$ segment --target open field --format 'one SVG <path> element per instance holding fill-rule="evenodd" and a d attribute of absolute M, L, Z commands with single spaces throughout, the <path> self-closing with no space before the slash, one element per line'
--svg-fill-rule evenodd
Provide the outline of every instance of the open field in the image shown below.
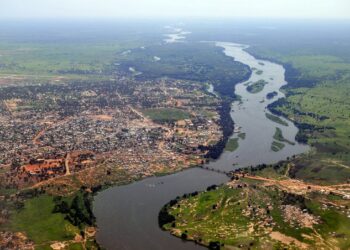
<path fill-rule="evenodd" d="M 116 56 L 126 50 L 147 45 L 153 38 L 145 38 L 141 41 L 133 31 L 129 31 L 117 23 L 97 23 L 95 24 L 78 22 L 72 23 L 68 22 L 53 22 L 48 19 L 45 23 L 27 22 L 19 21 L 15 24 L 11 22 L 3 21 L 0 25 L 0 84 L 10 78 L 14 80 L 17 78 L 23 78 L 33 83 L 44 82 L 49 79 L 55 82 L 63 82 L 68 79 L 78 79 L 109 78 L 113 75 L 114 71 Z"/>
<path fill-rule="evenodd" d="M 25 202 L 23 208 L 19 210 L 17 214 L 13 215 L 13 219 L 11 224 L 11 228 L 16 231 L 23 231 L 27 232 L 29 238 L 33 240 L 37 244 L 41 244 L 56 240 L 61 241 L 72 240 L 77 232 L 79 234 L 79 230 L 64 219 L 64 215 L 58 213 L 53 215 L 54 206 L 53 197 L 47 196 L 36 197 Z"/>
<path fill-rule="evenodd" d="M 85 246 L 89 245 L 91 249 L 97 249 L 97 245 L 93 240 L 92 230 L 96 230 L 92 226 L 94 221 L 89 221 L 90 216 L 88 200 L 89 199 L 87 193 L 78 192 L 76 195 L 64 197 L 52 196 L 42 194 L 26 200 L 23 203 L 18 201 L 16 211 L 11 216 L 9 224 L 2 225 L 0 228 L 3 229 L 16 232 L 24 232 L 23 237 L 27 238 L 27 241 L 32 242 L 36 249 L 51 249 L 50 245 L 57 244 L 63 244 L 70 249 L 84 249 Z M 90 236 L 83 232 L 90 229 Z"/>
<path fill-rule="evenodd" d="M 307 142 L 315 149 L 314 153 L 307 159 L 303 163 L 299 162 L 298 167 L 295 172 L 297 178 L 306 178 L 310 180 L 326 182 L 347 181 L 350 177 L 350 155 L 349 157 L 350 147 L 349 141 L 350 135 L 350 105 L 348 97 L 350 91 L 349 78 L 335 81 L 334 82 L 328 81 L 311 88 L 288 89 L 287 98 L 276 106 L 275 110 L 282 113 L 297 123 L 300 130 L 298 137 Z M 314 164 L 311 159 L 315 160 Z"/>
<path fill-rule="evenodd" d="M 0 73 L 3 74 L 16 74 L 23 75 L 27 74 L 50 75 L 79 75 L 90 74 L 88 75 L 98 74 L 102 75 L 107 73 L 109 67 L 114 58 L 115 53 L 124 49 L 122 45 L 116 44 L 83 44 L 78 45 L 74 44 L 65 44 L 59 45 L 55 44 L 25 43 L 8 44 L 0 43 L 1 62 Z"/>

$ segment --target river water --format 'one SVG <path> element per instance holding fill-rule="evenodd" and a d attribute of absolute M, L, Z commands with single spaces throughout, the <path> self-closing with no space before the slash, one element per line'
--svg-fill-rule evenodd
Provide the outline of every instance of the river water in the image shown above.
<path fill-rule="evenodd" d="M 99 229 L 97 235 L 97 240 L 104 248 L 114 250 L 154 250 L 203 249 L 191 242 L 185 242 L 161 230 L 158 226 L 158 213 L 163 205 L 178 196 L 188 193 L 202 190 L 213 184 L 221 184 L 229 180 L 225 175 L 198 168 L 193 168 L 172 175 L 148 178 L 128 185 L 112 187 L 98 194 L 94 201 L 94 213 L 97 219 L 97 225 Z M 236 85 L 236 94 L 241 96 L 242 102 L 233 102 L 231 116 L 235 122 L 236 132 L 246 133 L 246 139 L 239 139 L 239 148 L 233 152 L 224 152 L 218 160 L 207 163 L 207 167 L 223 170 L 231 170 L 238 167 L 242 167 L 264 163 L 274 163 L 290 156 L 302 153 L 308 150 L 307 146 L 296 143 L 294 139 L 298 129 L 288 120 L 289 126 L 282 126 L 267 119 L 265 115 L 267 105 L 283 95 L 279 90 L 281 86 L 287 84 L 284 78 L 284 68 L 280 65 L 267 61 L 258 60 L 244 50 L 247 46 L 231 43 L 223 43 L 219 42 L 215 44 L 225 49 L 224 53 L 238 61 L 256 69 L 248 81 Z M 287 144 L 280 152 L 274 152 L 270 149 L 276 126 L 281 129 L 285 138 L 297 144 L 294 145 Z M 247 93 L 245 83 L 254 82 L 261 79 L 269 82 L 261 92 L 255 94 Z M 266 94 L 273 91 L 278 92 L 278 96 L 271 100 L 266 100 Z M 232 138 L 237 138 L 238 133 L 234 133 Z M 256 70 L 261 70 L 260 74 L 256 74 Z"/>
<path fill-rule="evenodd" d="M 192 32 L 182 30 L 181 28 L 174 28 L 173 30 L 172 28 L 172 33 L 168 34 L 164 34 L 165 38 L 163 41 L 166 43 L 173 43 L 182 42 L 186 39 L 186 35 L 190 34 Z"/>

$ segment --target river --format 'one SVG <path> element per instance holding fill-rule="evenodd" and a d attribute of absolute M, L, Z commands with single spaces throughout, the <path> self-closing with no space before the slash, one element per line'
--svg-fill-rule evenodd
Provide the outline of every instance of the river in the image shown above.
<path fill-rule="evenodd" d="M 186 35 L 190 34 L 192 32 L 182 30 L 181 28 L 172 28 L 172 33 L 168 34 L 164 34 L 165 38 L 163 41 L 166 43 L 173 43 L 182 42 L 186 39 Z"/>
<path fill-rule="evenodd" d="M 163 205 L 178 196 L 195 191 L 200 191 L 213 184 L 224 184 L 228 179 L 225 175 L 198 168 L 192 168 L 172 175 L 148 178 L 128 185 L 112 187 L 98 194 L 94 201 L 94 213 L 97 219 L 97 225 L 99 229 L 97 235 L 97 240 L 105 249 L 128 250 L 150 249 L 154 250 L 203 249 L 191 242 L 185 242 L 161 230 L 158 226 L 158 213 Z M 264 163 L 274 163 L 296 154 L 302 153 L 308 150 L 307 146 L 296 143 L 294 138 L 298 130 L 292 123 L 288 121 L 288 126 L 282 126 L 267 119 L 265 115 L 267 105 L 283 95 L 279 90 L 283 85 L 287 84 L 284 77 L 285 70 L 282 66 L 268 61 L 258 60 L 245 51 L 247 46 L 231 43 L 218 42 L 216 45 L 223 48 L 226 55 L 232 57 L 236 60 L 256 69 L 248 81 L 236 85 L 235 93 L 241 96 L 242 102 L 233 102 L 231 115 L 235 123 L 236 132 L 246 133 L 246 139 L 239 139 L 239 148 L 233 152 L 224 152 L 218 160 L 209 162 L 206 167 L 224 170 L 231 170 L 238 167 L 242 167 Z M 274 152 L 270 149 L 276 127 L 281 129 L 285 138 L 295 143 L 295 145 L 287 144 L 280 152 Z M 246 89 L 246 82 L 254 82 L 261 79 L 266 80 L 268 83 L 261 92 L 254 94 L 249 93 Z M 275 90 L 279 95 L 270 101 L 265 99 L 266 94 Z M 232 138 L 238 138 L 238 133 L 234 133 Z M 261 70 L 258 75 L 257 70 Z"/>

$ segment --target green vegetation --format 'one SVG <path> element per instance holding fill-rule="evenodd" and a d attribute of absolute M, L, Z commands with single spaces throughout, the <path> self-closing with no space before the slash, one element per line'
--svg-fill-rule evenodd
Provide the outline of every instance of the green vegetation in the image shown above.
<path fill-rule="evenodd" d="M 280 118 L 280 117 L 273 115 L 269 113 L 265 113 L 265 116 L 270 120 L 277 123 L 282 125 L 284 126 L 288 126 L 288 123 Z"/>
<path fill-rule="evenodd" d="M 254 94 L 261 92 L 264 88 L 265 85 L 269 83 L 264 80 L 260 80 L 256 82 L 255 82 L 248 86 L 247 86 L 246 90 L 251 93 Z"/>
<path fill-rule="evenodd" d="M 54 202 L 55 202 L 55 206 L 53 210 L 54 213 L 58 213 L 65 214 L 65 219 L 69 221 L 73 225 L 83 229 L 85 225 L 93 226 L 95 219 L 91 209 L 92 205 L 91 200 L 89 193 L 80 191 L 70 200 L 70 199 L 59 197 L 55 197 Z"/>
<path fill-rule="evenodd" d="M 238 138 L 231 138 L 233 139 L 229 139 L 226 145 L 225 150 L 226 151 L 233 152 L 239 147 Z"/>
<path fill-rule="evenodd" d="M 117 62 L 121 64 L 120 68 L 128 71 L 130 66 L 143 73 L 136 77 L 144 79 L 153 79 L 163 77 L 168 77 L 176 79 L 199 81 L 205 84 L 209 82 L 214 85 L 214 91 L 224 96 L 234 98 L 234 88 L 235 84 L 248 78 L 250 71 L 248 67 L 236 61 L 222 53 L 222 48 L 217 47 L 212 43 L 173 43 L 175 44 L 159 45 L 150 46 L 145 49 L 135 49 L 125 55 L 118 55 Z M 157 54 L 162 60 L 156 63 L 153 58 Z"/>
<path fill-rule="evenodd" d="M 52 196 L 44 195 L 25 201 L 24 207 L 14 214 L 11 223 L 11 229 L 15 231 L 23 231 L 27 233 L 28 237 L 32 240 L 37 244 L 47 243 L 54 240 L 59 241 L 73 240 L 75 234 L 79 233 L 79 229 L 71 224 L 65 219 L 63 214 L 59 213 L 53 213 L 55 205 L 54 201 Z"/>
<path fill-rule="evenodd" d="M 18 24 L 3 22 L 0 26 L 0 76 L 14 75 L 33 80 L 33 82 L 43 81 L 54 78 L 54 81 L 58 80 L 56 77 L 67 79 L 86 79 L 108 77 L 112 76 L 114 70 L 117 65 L 114 64 L 117 55 L 133 48 L 147 45 L 149 41 L 144 36 L 142 41 L 132 32 L 126 30 L 115 24 L 113 25 L 105 23 L 92 25 L 79 23 L 61 23 L 57 24 L 48 22 L 38 26 L 35 21 L 26 23 L 18 22 Z"/>
<path fill-rule="evenodd" d="M 333 184 L 347 182 L 350 178 L 350 145 L 349 141 L 350 135 L 350 104 L 348 96 L 350 95 L 350 58 L 348 36 L 344 37 L 341 33 L 333 34 L 343 43 L 335 48 L 330 40 L 333 36 L 323 36 L 322 39 L 306 38 L 301 39 L 292 46 L 286 46 L 265 40 L 263 46 L 257 46 L 249 50 L 262 58 L 269 58 L 283 63 L 286 69 L 286 79 L 289 84 L 283 87 L 286 97 L 270 107 L 274 114 L 283 115 L 295 122 L 299 129 L 296 140 L 310 144 L 313 149 L 311 153 L 296 161 L 296 165 L 291 171 L 293 177 L 310 182 L 322 184 Z"/>
<path fill-rule="evenodd" d="M 78 46 L 75 43 L 58 45 L 54 43 L 50 44 L 51 43 L 26 43 L 4 44 L 0 44 L 2 54 L 1 59 L 2 67 L 0 67 L 0 74 L 27 74 L 31 75 L 35 74 L 46 75 L 95 74 L 99 74 L 106 70 L 114 59 L 114 53 L 123 49 L 118 43 L 114 44 L 89 44 L 83 43 Z"/>
<path fill-rule="evenodd" d="M 45 195 L 41 195 L 25 200 L 23 206 L 17 206 L 17 210 L 11 215 L 8 229 L 15 232 L 23 232 L 35 243 L 36 249 L 50 249 L 50 245 L 54 241 L 66 242 L 69 246 L 69 249 L 84 249 L 81 243 L 71 241 L 77 236 L 75 235 L 81 235 L 86 226 L 93 226 L 94 222 L 94 217 L 91 210 L 91 196 L 88 192 L 79 191 L 74 196 L 62 197 Z M 89 249 L 97 249 L 97 245 L 89 238 L 87 238 L 87 243 L 92 247 Z"/>
<path fill-rule="evenodd" d="M 273 141 L 271 145 L 271 150 L 275 152 L 277 152 L 281 150 L 285 147 L 285 144 L 277 141 Z"/>
<path fill-rule="evenodd" d="M 281 142 L 285 142 L 291 145 L 295 145 L 295 143 L 288 140 L 284 138 L 282 131 L 280 128 L 276 127 L 275 133 L 273 137 L 276 140 Z"/>
<path fill-rule="evenodd" d="M 157 122 L 174 122 L 176 121 L 190 118 L 190 114 L 187 112 L 180 109 L 172 108 L 159 108 L 155 109 L 150 109 L 142 110 L 143 114 L 150 118 L 151 119 Z"/>
<path fill-rule="evenodd" d="M 299 88 L 287 88 L 287 98 L 277 101 L 276 105 L 273 105 L 273 111 L 284 115 L 295 122 L 299 128 L 299 132 L 296 138 L 300 141 L 306 142 L 315 149 L 312 154 L 302 160 L 299 160 L 293 172 L 294 176 L 307 181 L 326 184 L 345 182 L 350 179 L 350 145 L 349 141 L 350 135 L 350 104 L 348 96 L 350 95 L 350 75 L 343 73 L 342 77 L 337 80 L 325 80 L 315 86 Z M 334 71 L 327 70 L 331 77 L 337 77 L 340 72 L 332 67 Z M 314 77 L 315 71 L 307 71 L 308 77 Z M 309 65 L 311 68 L 316 66 Z"/>
<path fill-rule="evenodd" d="M 350 246 L 350 219 L 346 215 L 346 210 L 331 206 L 321 205 L 326 199 L 336 199 L 330 195 L 325 195 L 311 192 L 303 196 L 283 191 L 275 186 L 265 185 L 259 180 L 247 178 L 240 178 L 229 185 L 225 185 L 215 189 L 210 188 L 205 192 L 189 194 L 178 200 L 171 203 L 167 210 L 170 221 L 162 227 L 178 237 L 186 235 L 185 239 L 194 241 L 207 246 L 215 244 L 218 248 L 212 249 L 230 249 L 234 248 L 253 249 L 300 249 L 304 247 L 308 249 L 318 249 L 322 246 L 328 248 L 327 242 L 332 242 L 332 246 L 347 250 Z M 277 179 L 284 178 L 283 174 L 288 163 L 277 166 L 266 167 L 256 170 L 250 170 L 255 174 Z M 288 237 L 297 243 L 291 244 L 283 239 Z M 338 198 L 334 201 L 338 204 L 348 204 Z M 276 234 L 282 236 L 276 238 Z"/>
<path fill-rule="evenodd" d="M 232 197 L 239 197 L 239 190 L 235 190 L 224 187 L 216 191 L 206 192 L 182 201 L 170 209 L 170 213 L 175 219 L 176 229 L 181 231 L 177 235 L 187 234 L 189 239 L 195 240 L 200 243 L 208 246 L 210 243 L 223 239 L 218 235 L 223 234 L 226 236 L 223 243 L 233 245 L 241 241 L 245 242 L 247 237 L 239 237 L 240 234 L 248 229 L 249 219 L 241 215 L 241 210 L 244 205 L 245 204 L 237 205 L 238 199 L 227 201 Z M 221 228 L 226 226 L 227 230 L 229 225 L 236 225 L 230 230 L 225 231 Z M 224 208 L 227 213 L 212 213 L 218 210 L 223 210 Z M 171 224 L 168 224 L 164 227 L 170 231 L 172 227 Z"/>

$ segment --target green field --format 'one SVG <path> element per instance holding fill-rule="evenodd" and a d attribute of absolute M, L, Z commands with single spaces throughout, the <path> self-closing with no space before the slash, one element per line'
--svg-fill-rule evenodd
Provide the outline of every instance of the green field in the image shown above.
<path fill-rule="evenodd" d="M 299 163 L 296 169 L 296 177 L 305 179 L 309 181 L 327 183 L 334 183 L 343 181 L 347 181 L 350 177 L 350 144 L 349 140 L 350 136 L 350 104 L 348 96 L 350 95 L 350 79 L 346 78 L 335 82 L 326 82 L 311 88 L 293 89 L 288 89 L 288 96 L 285 103 L 277 107 L 278 110 L 286 114 L 290 119 L 302 124 L 309 124 L 301 129 L 299 133 L 302 137 L 308 138 L 308 144 L 314 148 L 315 152 L 302 162 Z M 301 166 L 308 166 L 308 170 Z"/>
<path fill-rule="evenodd" d="M 59 213 L 53 213 L 53 211 L 55 204 L 53 201 L 53 197 L 47 195 L 27 200 L 24 204 L 24 207 L 14 214 L 11 223 L 11 228 L 15 231 L 23 231 L 27 233 L 28 237 L 32 240 L 37 244 L 47 243 L 51 241 L 65 241 L 74 239 L 75 234 L 79 233 L 79 229 L 71 224 L 66 220 L 64 219 L 64 215 Z"/>
<path fill-rule="evenodd" d="M 104 24 L 88 25 L 90 24 L 54 23 L 40 24 L 40 29 L 35 22 L 11 24 L 11 30 L 7 26 L 5 21 L 0 26 L 0 77 L 4 76 L 13 75 L 24 77 L 26 79 L 32 79 L 36 82 L 40 80 L 44 81 L 53 77 L 92 79 L 93 78 L 110 77 L 114 73 L 116 67 L 115 62 L 119 55 L 127 50 L 147 45 L 150 39 L 136 39 L 141 36 L 135 34 L 131 31 L 126 30 L 120 31 L 120 25 L 114 24 Z"/>
<path fill-rule="evenodd" d="M 157 122 L 174 122 L 179 120 L 188 119 L 192 116 L 187 112 L 180 109 L 172 108 L 158 108 L 156 109 L 148 109 L 142 110 L 143 114 L 153 120 Z"/>
<path fill-rule="evenodd" d="M 59 44 L 53 43 L 9 43 L 0 42 L 1 65 L 0 66 L 0 76 L 14 75 L 37 80 L 46 80 L 55 77 L 61 77 L 70 79 L 81 78 L 86 79 L 101 78 L 113 75 L 113 63 L 116 58 L 116 53 L 120 52 L 138 45 L 134 43 L 126 44 L 122 42 L 106 43 L 87 43 L 83 42 L 79 44 L 73 43 L 63 43 Z"/>
<path fill-rule="evenodd" d="M 271 145 L 271 150 L 275 152 L 281 151 L 285 146 L 285 144 L 281 142 L 277 141 L 273 141 Z"/>
<path fill-rule="evenodd" d="M 5 226 L 10 230 L 16 232 L 23 232 L 27 235 L 29 239 L 33 241 L 35 245 L 35 249 L 50 249 L 50 245 L 54 242 L 65 242 L 69 249 L 84 249 L 82 243 L 73 241 L 76 235 L 81 235 L 81 232 L 85 230 L 85 226 L 93 226 L 94 220 L 89 213 L 90 206 L 88 200 L 90 199 L 88 193 L 77 192 L 74 196 L 64 197 L 55 197 L 47 195 L 41 195 L 24 201 L 23 207 L 19 208 L 15 211 L 12 212 L 9 225 Z M 97 245 L 91 238 L 87 237 L 86 241 L 86 245 L 90 245 L 90 249 L 97 249 Z"/>

